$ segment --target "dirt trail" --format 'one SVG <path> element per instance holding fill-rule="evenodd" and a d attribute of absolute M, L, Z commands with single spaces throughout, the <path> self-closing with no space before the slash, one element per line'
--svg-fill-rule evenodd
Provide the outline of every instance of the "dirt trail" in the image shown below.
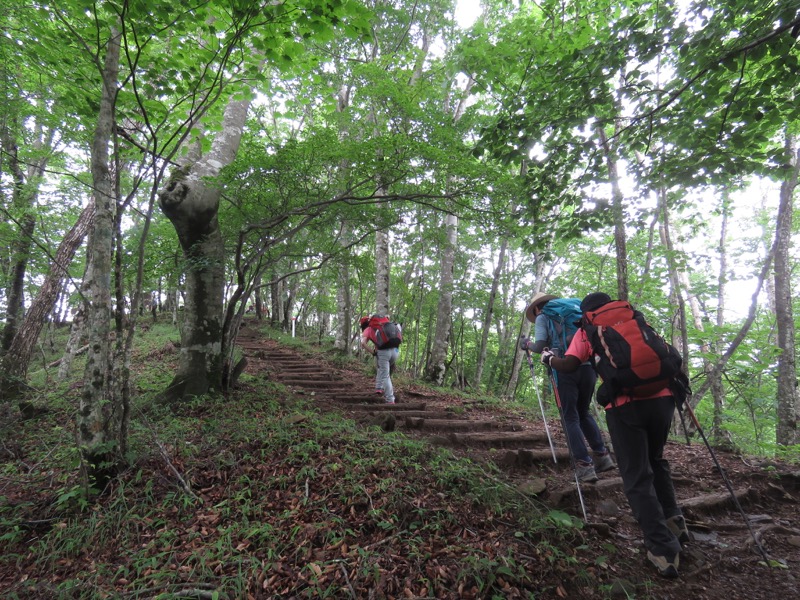
<path fill-rule="evenodd" d="M 776 462 L 751 460 L 717 450 L 716 454 L 750 523 L 749 529 L 701 439 L 693 439 L 691 445 L 670 441 L 665 453 L 671 465 L 677 494 L 693 539 L 681 556 L 681 578 L 675 582 L 657 580 L 653 597 L 720 600 L 747 599 L 789 600 L 800 597 L 800 513 L 796 504 L 800 494 L 800 469 Z M 292 388 L 296 394 L 312 397 L 320 410 L 334 410 L 360 423 L 377 425 L 448 447 L 458 454 L 498 464 L 507 481 L 551 506 L 582 518 L 583 513 L 560 424 L 556 419 L 548 424 L 555 447 L 552 451 L 540 415 L 531 413 L 527 416 L 411 386 L 400 386 L 395 406 L 384 405 L 373 393 L 373 379 L 364 371 L 346 370 L 281 345 L 245 328 L 237 340 L 248 359 L 247 372 L 261 373 Z M 607 566 L 622 580 L 640 581 L 653 575 L 643 561 L 639 529 L 630 512 L 617 471 L 600 474 L 598 483 L 581 485 L 591 542 L 600 548 L 613 543 L 617 558 Z M 775 563 L 766 568 L 753 536 Z M 641 572 L 628 572 L 637 563 Z"/>

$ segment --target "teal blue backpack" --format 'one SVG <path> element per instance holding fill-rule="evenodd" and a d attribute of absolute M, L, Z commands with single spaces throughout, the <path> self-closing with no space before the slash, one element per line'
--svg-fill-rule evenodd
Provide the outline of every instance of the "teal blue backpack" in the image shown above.
<path fill-rule="evenodd" d="M 580 309 L 581 300 L 577 298 L 558 298 L 547 301 L 540 312 L 548 317 L 548 336 L 550 340 L 550 349 L 559 350 L 559 355 L 563 356 L 573 337 L 579 328 L 583 315 Z"/>

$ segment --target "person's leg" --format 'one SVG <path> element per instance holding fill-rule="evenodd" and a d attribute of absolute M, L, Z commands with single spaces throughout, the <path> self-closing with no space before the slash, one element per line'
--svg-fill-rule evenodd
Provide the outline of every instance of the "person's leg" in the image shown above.
<path fill-rule="evenodd" d="M 391 356 L 390 363 L 390 370 L 389 372 L 390 378 L 394 373 L 396 365 L 396 361 L 399 355 L 399 348 L 394 348 Z"/>
<path fill-rule="evenodd" d="M 593 396 L 597 377 L 591 365 L 582 365 L 577 372 L 577 394 L 576 407 L 581 431 L 591 449 L 598 455 L 603 455 L 607 452 L 601 432 L 598 425 L 590 411 L 590 406 Z"/>
<path fill-rule="evenodd" d="M 375 355 L 376 366 L 375 389 L 378 394 L 383 394 L 383 388 L 385 384 L 384 382 L 385 376 L 381 371 L 380 366 L 380 361 L 377 349 Z"/>
<path fill-rule="evenodd" d="M 624 491 L 634 515 L 642 530 L 648 550 L 657 556 L 675 557 L 680 552 L 680 545 L 676 537 L 668 528 L 662 507 L 654 487 L 654 479 L 649 452 L 646 403 L 651 400 L 639 400 L 608 410 L 606 416 L 610 434 L 616 453 L 618 467 L 623 481 Z"/>
<path fill-rule="evenodd" d="M 570 451 L 577 462 L 591 465 L 591 459 L 588 453 L 581 428 L 577 405 L 579 392 L 580 372 L 574 373 L 557 373 L 557 384 L 562 414 Z"/>
<path fill-rule="evenodd" d="M 650 463 L 653 471 L 653 483 L 655 491 L 665 516 L 668 519 L 682 514 L 677 504 L 669 463 L 663 456 L 663 452 L 671 427 L 675 406 L 673 398 L 670 396 L 661 398 L 652 399 L 647 407 L 650 412 L 648 426 L 648 435 Z"/>
<path fill-rule="evenodd" d="M 378 389 L 383 389 L 384 400 L 388 403 L 394 403 L 394 393 L 390 373 L 390 362 L 394 354 L 394 349 L 377 350 L 378 364 L 378 373 L 377 380 L 379 383 Z"/>

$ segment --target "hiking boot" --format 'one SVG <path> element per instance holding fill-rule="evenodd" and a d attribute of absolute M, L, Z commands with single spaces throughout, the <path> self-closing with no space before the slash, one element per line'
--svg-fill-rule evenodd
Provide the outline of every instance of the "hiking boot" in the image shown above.
<path fill-rule="evenodd" d="M 600 455 L 595 455 L 594 459 L 594 463 L 595 471 L 599 473 L 605 472 L 616 468 L 616 465 L 611 457 L 610 453 L 608 451 L 604 454 Z"/>
<path fill-rule="evenodd" d="M 592 464 L 588 463 L 578 462 L 576 466 L 576 475 L 579 482 L 592 483 L 598 481 L 598 477 Z"/>
<path fill-rule="evenodd" d="M 691 541 L 691 537 L 683 516 L 681 515 L 677 515 L 666 519 L 666 525 L 670 530 L 678 539 L 682 545 Z"/>
<path fill-rule="evenodd" d="M 382 395 L 384 394 L 384 390 L 382 389 L 376 389 L 374 393 L 377 395 Z"/>
<path fill-rule="evenodd" d="M 679 554 L 677 554 L 671 559 L 666 556 L 658 556 L 649 551 L 648 550 L 647 555 L 648 560 L 656 567 L 660 576 L 667 578 L 678 578 Z"/>

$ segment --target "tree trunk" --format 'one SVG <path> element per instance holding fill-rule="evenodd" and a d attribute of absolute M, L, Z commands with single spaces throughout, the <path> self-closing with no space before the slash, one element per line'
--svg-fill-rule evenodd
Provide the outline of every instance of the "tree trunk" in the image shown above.
<path fill-rule="evenodd" d="M 83 211 L 78 220 L 62 240 L 55 257 L 54 263 L 11 343 L 9 351 L 3 358 L 2 371 L 3 380 L 0 386 L 0 399 L 11 400 L 18 398 L 24 388 L 28 369 L 35 345 L 48 316 L 52 311 L 62 287 L 64 278 L 68 275 L 67 269 L 89 230 L 94 213 L 94 204 L 90 203 Z"/>
<path fill-rule="evenodd" d="M 376 312 L 385 315 L 389 314 L 390 273 L 389 258 L 389 235 L 387 231 L 376 231 L 375 235 L 376 251 Z"/>
<path fill-rule="evenodd" d="M 445 220 L 445 227 L 446 237 L 442 251 L 440 268 L 439 299 L 436 323 L 431 352 L 428 360 L 425 379 L 438 385 L 443 385 L 446 370 L 446 365 L 452 322 L 453 291 L 455 254 L 457 245 L 458 217 L 452 214 L 447 214 Z"/>
<path fill-rule="evenodd" d="M 795 335 L 792 306 L 793 295 L 791 277 L 792 265 L 790 253 L 791 245 L 793 202 L 793 194 L 798 182 L 799 156 L 794 137 L 787 132 L 785 146 L 788 163 L 791 168 L 781 185 L 776 231 L 775 257 L 774 262 L 775 308 L 777 325 L 778 345 L 781 351 L 778 359 L 776 440 L 778 444 L 786 446 L 797 444 L 800 440 L 798 433 L 798 414 L 800 410 L 797 381 Z"/>
<path fill-rule="evenodd" d="M 169 402 L 223 390 L 225 345 L 231 341 L 223 337 L 224 246 L 218 220 L 218 210 L 222 191 L 206 178 L 215 178 L 222 168 L 234 160 L 238 149 L 250 102 L 231 100 L 225 110 L 221 132 L 215 139 L 209 153 L 175 172 L 159 197 L 160 206 L 175 228 L 184 255 L 186 267 L 186 294 L 180 356 L 178 370 L 169 386 L 162 394 L 162 400 Z"/>
<path fill-rule="evenodd" d="M 482 333 L 473 385 L 476 390 L 480 390 L 483 371 L 486 360 L 489 333 L 492 325 L 492 318 L 494 314 L 494 307 L 499 287 L 501 275 L 503 271 L 505 263 L 505 256 L 508 243 L 506 237 L 503 237 L 499 251 L 497 266 L 494 271 L 491 289 L 482 325 Z"/>
<path fill-rule="evenodd" d="M 260 273 L 255 277 L 254 284 L 254 307 L 256 314 L 256 319 L 260 322 L 263 318 L 264 309 L 265 307 L 262 298 L 263 297 L 261 285 L 262 276 Z"/>
<path fill-rule="evenodd" d="M 334 347 L 349 356 L 352 352 L 351 336 L 353 335 L 352 324 L 352 302 L 350 282 L 351 275 L 350 270 L 350 249 L 344 249 L 338 262 L 337 276 L 338 282 L 336 294 L 337 302 L 337 319 L 339 326 L 336 331 Z M 350 236 L 350 227 L 348 223 L 342 223 L 341 245 L 345 248 L 349 246 Z"/>
<path fill-rule="evenodd" d="M 727 254 L 727 234 L 730 209 L 730 200 L 729 191 L 726 187 L 722 192 L 721 211 L 721 223 L 720 236 L 718 248 L 719 270 L 717 289 L 717 305 L 716 324 L 720 331 L 725 322 L 724 317 L 728 265 Z M 710 388 L 714 405 L 712 420 L 711 437 L 716 443 L 720 443 L 727 438 L 723 428 L 723 416 L 725 405 L 725 390 L 720 372 L 716 372 L 706 363 L 705 371 L 710 382 Z M 712 343 L 710 348 L 715 354 L 719 352 L 718 344 Z"/>
<path fill-rule="evenodd" d="M 272 279 L 269 286 L 270 292 L 271 309 L 270 324 L 274 327 L 281 325 L 281 317 L 283 313 L 283 308 L 284 304 L 283 299 L 283 295 L 284 281 L 278 279 L 276 272 L 273 271 L 272 275 Z"/>
<path fill-rule="evenodd" d="M 338 283 L 336 294 L 337 304 L 337 320 L 340 326 L 336 328 L 334 347 L 349 357 L 352 353 L 352 339 L 354 335 L 352 324 L 352 300 L 350 284 L 351 274 L 350 262 L 351 256 L 350 248 L 352 228 L 349 222 L 342 222 L 340 244 L 343 250 L 338 261 L 337 277 Z M 350 86 L 342 84 L 337 94 L 337 106 L 336 110 L 338 114 L 343 114 L 350 105 Z M 344 142 L 349 136 L 349 131 L 343 127 L 339 133 L 339 139 Z M 347 162 L 343 160 L 339 165 L 343 172 L 347 172 L 348 166 Z"/>
<path fill-rule="evenodd" d="M 109 166 L 109 148 L 113 132 L 120 52 L 120 34 L 113 27 L 108 43 L 102 77 L 102 92 L 97 123 L 91 151 L 91 167 L 95 200 L 95 215 L 87 251 L 88 261 L 92 266 L 87 284 L 87 326 L 88 348 L 78 419 L 78 442 L 87 471 L 89 485 L 102 489 L 107 479 L 115 473 L 122 460 L 119 451 L 119 427 L 122 414 L 112 397 L 110 332 L 111 312 L 111 283 L 115 197 L 115 189 Z"/>
<path fill-rule="evenodd" d="M 10 124 L 16 124 L 12 118 L 0 128 L 2 139 L 2 145 L 5 149 L 13 182 L 12 203 L 15 213 L 20 214 L 17 224 L 18 230 L 11 248 L 11 266 L 6 293 L 6 322 L 0 340 L 0 358 L 9 350 L 24 318 L 24 285 L 33 244 L 33 235 L 35 228 L 35 205 L 38 194 L 39 184 L 51 155 L 50 150 L 53 133 L 45 134 L 41 126 L 36 124 L 34 148 L 41 157 L 28 164 L 27 172 L 24 172 L 18 158 L 18 148 L 13 132 L 8 129 Z"/>
<path fill-rule="evenodd" d="M 621 190 L 615 153 L 605 134 L 601 124 L 597 129 L 606 160 L 612 192 L 612 211 L 614 223 L 614 236 L 616 251 L 617 279 L 617 297 L 622 300 L 627 300 L 629 295 L 627 271 L 627 254 L 624 207 L 624 197 Z"/>

